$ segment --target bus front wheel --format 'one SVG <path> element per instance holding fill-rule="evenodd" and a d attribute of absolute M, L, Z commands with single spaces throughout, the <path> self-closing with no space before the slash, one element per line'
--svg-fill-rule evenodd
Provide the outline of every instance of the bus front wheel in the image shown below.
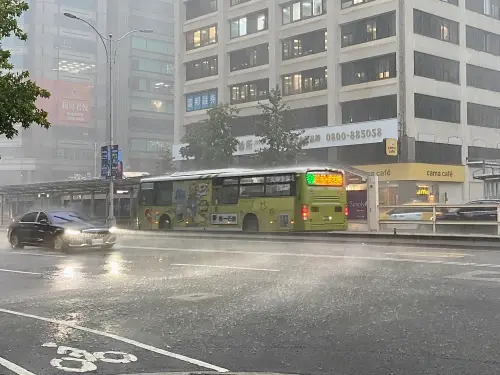
<path fill-rule="evenodd" d="M 259 230 L 259 225 L 257 216 L 253 214 L 249 214 L 245 216 L 243 223 L 243 231 L 246 232 L 258 232 Z"/>
<path fill-rule="evenodd" d="M 172 228 L 172 225 L 171 220 L 169 215 L 162 215 L 159 219 L 158 223 L 160 231 L 161 230 L 168 230 Z"/>

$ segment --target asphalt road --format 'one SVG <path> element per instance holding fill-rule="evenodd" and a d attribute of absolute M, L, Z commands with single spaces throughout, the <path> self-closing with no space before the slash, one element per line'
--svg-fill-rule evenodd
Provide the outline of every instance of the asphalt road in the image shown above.
<path fill-rule="evenodd" d="M 35 249 L 11 251 L 4 239 L 0 241 L 0 374 L 45 375 L 72 373 L 108 374 L 112 375 L 173 372 L 264 372 L 302 374 L 500 374 L 500 252 L 493 252 L 353 244 L 280 242 L 231 240 L 171 239 L 165 236 L 124 236 L 114 251 L 105 253 L 94 251 L 66 255 Z"/>

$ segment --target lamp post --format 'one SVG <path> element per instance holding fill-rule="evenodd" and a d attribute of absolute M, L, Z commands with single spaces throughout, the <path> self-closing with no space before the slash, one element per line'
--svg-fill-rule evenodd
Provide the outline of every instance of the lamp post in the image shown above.
<path fill-rule="evenodd" d="M 139 32 L 144 33 L 151 33 L 154 31 L 150 29 L 138 29 L 132 30 L 126 33 L 121 37 L 117 39 L 113 39 L 113 35 L 111 34 L 107 37 L 105 37 L 89 22 L 71 13 L 64 13 L 64 16 L 83 22 L 92 28 L 100 38 L 104 46 L 109 70 L 109 78 L 108 111 L 109 120 L 108 127 L 109 134 L 108 145 L 108 152 L 109 164 L 108 168 L 109 188 L 109 204 L 107 222 L 110 227 L 116 225 L 116 219 L 114 215 L 114 182 L 112 174 L 112 149 L 114 142 L 113 115 L 113 66 L 116 62 L 117 51 L 119 44 L 124 38 L 133 33 Z"/>

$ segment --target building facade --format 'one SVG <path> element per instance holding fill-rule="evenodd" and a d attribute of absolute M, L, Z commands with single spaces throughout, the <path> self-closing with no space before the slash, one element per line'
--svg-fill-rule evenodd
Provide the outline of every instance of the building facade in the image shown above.
<path fill-rule="evenodd" d="M 105 50 L 100 39 L 90 27 L 81 21 L 65 17 L 63 13 L 70 13 L 91 23 L 106 37 L 111 33 L 116 38 L 133 29 L 153 28 L 152 34 L 132 34 L 120 42 L 114 73 L 114 119 L 115 141 L 122 151 L 125 171 L 155 172 L 157 161 L 164 154 L 165 146 L 173 142 L 173 73 L 174 51 L 173 0 L 145 0 L 140 2 L 129 0 L 29 0 L 30 10 L 23 15 L 19 22 L 28 34 L 28 41 L 24 43 L 12 38 L 2 40 L 2 47 L 11 50 L 14 68 L 29 71 L 33 80 L 51 92 L 51 99 L 40 101 L 39 106 L 48 111 L 52 127 L 46 130 L 34 126 L 27 130 L 20 130 L 19 138 L 1 141 L 0 180 L 2 184 L 14 184 L 72 179 L 89 179 L 101 174 L 101 147 L 107 144 L 109 133 L 107 122 L 108 75 Z"/>
<path fill-rule="evenodd" d="M 206 117 L 205 109 L 217 102 L 231 103 L 240 109 L 239 118 L 233 123 L 233 133 L 241 139 L 235 163 L 246 163 L 255 150 L 254 123 L 259 120 L 258 101 L 265 101 L 270 88 L 279 87 L 291 109 L 288 119 L 310 139 L 303 160 L 355 166 L 379 175 L 381 183 L 381 203 L 392 203 L 432 197 L 437 201 L 459 202 L 480 197 L 483 192 L 481 184 L 473 181 L 471 170 L 465 166 L 468 160 L 500 158 L 500 31 L 499 0 L 184 0 L 177 5 L 178 31 L 176 37 L 176 87 L 174 156 L 180 160 L 178 153 L 186 126 L 194 126 Z M 399 156 L 386 156 L 383 143 L 386 138 L 399 138 Z"/>

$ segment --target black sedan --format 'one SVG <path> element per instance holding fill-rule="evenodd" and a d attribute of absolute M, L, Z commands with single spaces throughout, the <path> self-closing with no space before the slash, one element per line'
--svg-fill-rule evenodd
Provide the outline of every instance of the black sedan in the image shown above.
<path fill-rule="evenodd" d="M 95 247 L 109 249 L 116 243 L 116 228 L 109 228 L 105 225 L 94 223 L 89 219 L 78 213 L 73 211 L 55 210 L 47 211 L 33 211 L 26 214 L 13 222 L 10 226 L 8 232 L 8 239 L 13 249 L 21 249 L 25 246 L 47 247 L 59 251 L 68 250 L 72 248 L 80 248 Z"/>

